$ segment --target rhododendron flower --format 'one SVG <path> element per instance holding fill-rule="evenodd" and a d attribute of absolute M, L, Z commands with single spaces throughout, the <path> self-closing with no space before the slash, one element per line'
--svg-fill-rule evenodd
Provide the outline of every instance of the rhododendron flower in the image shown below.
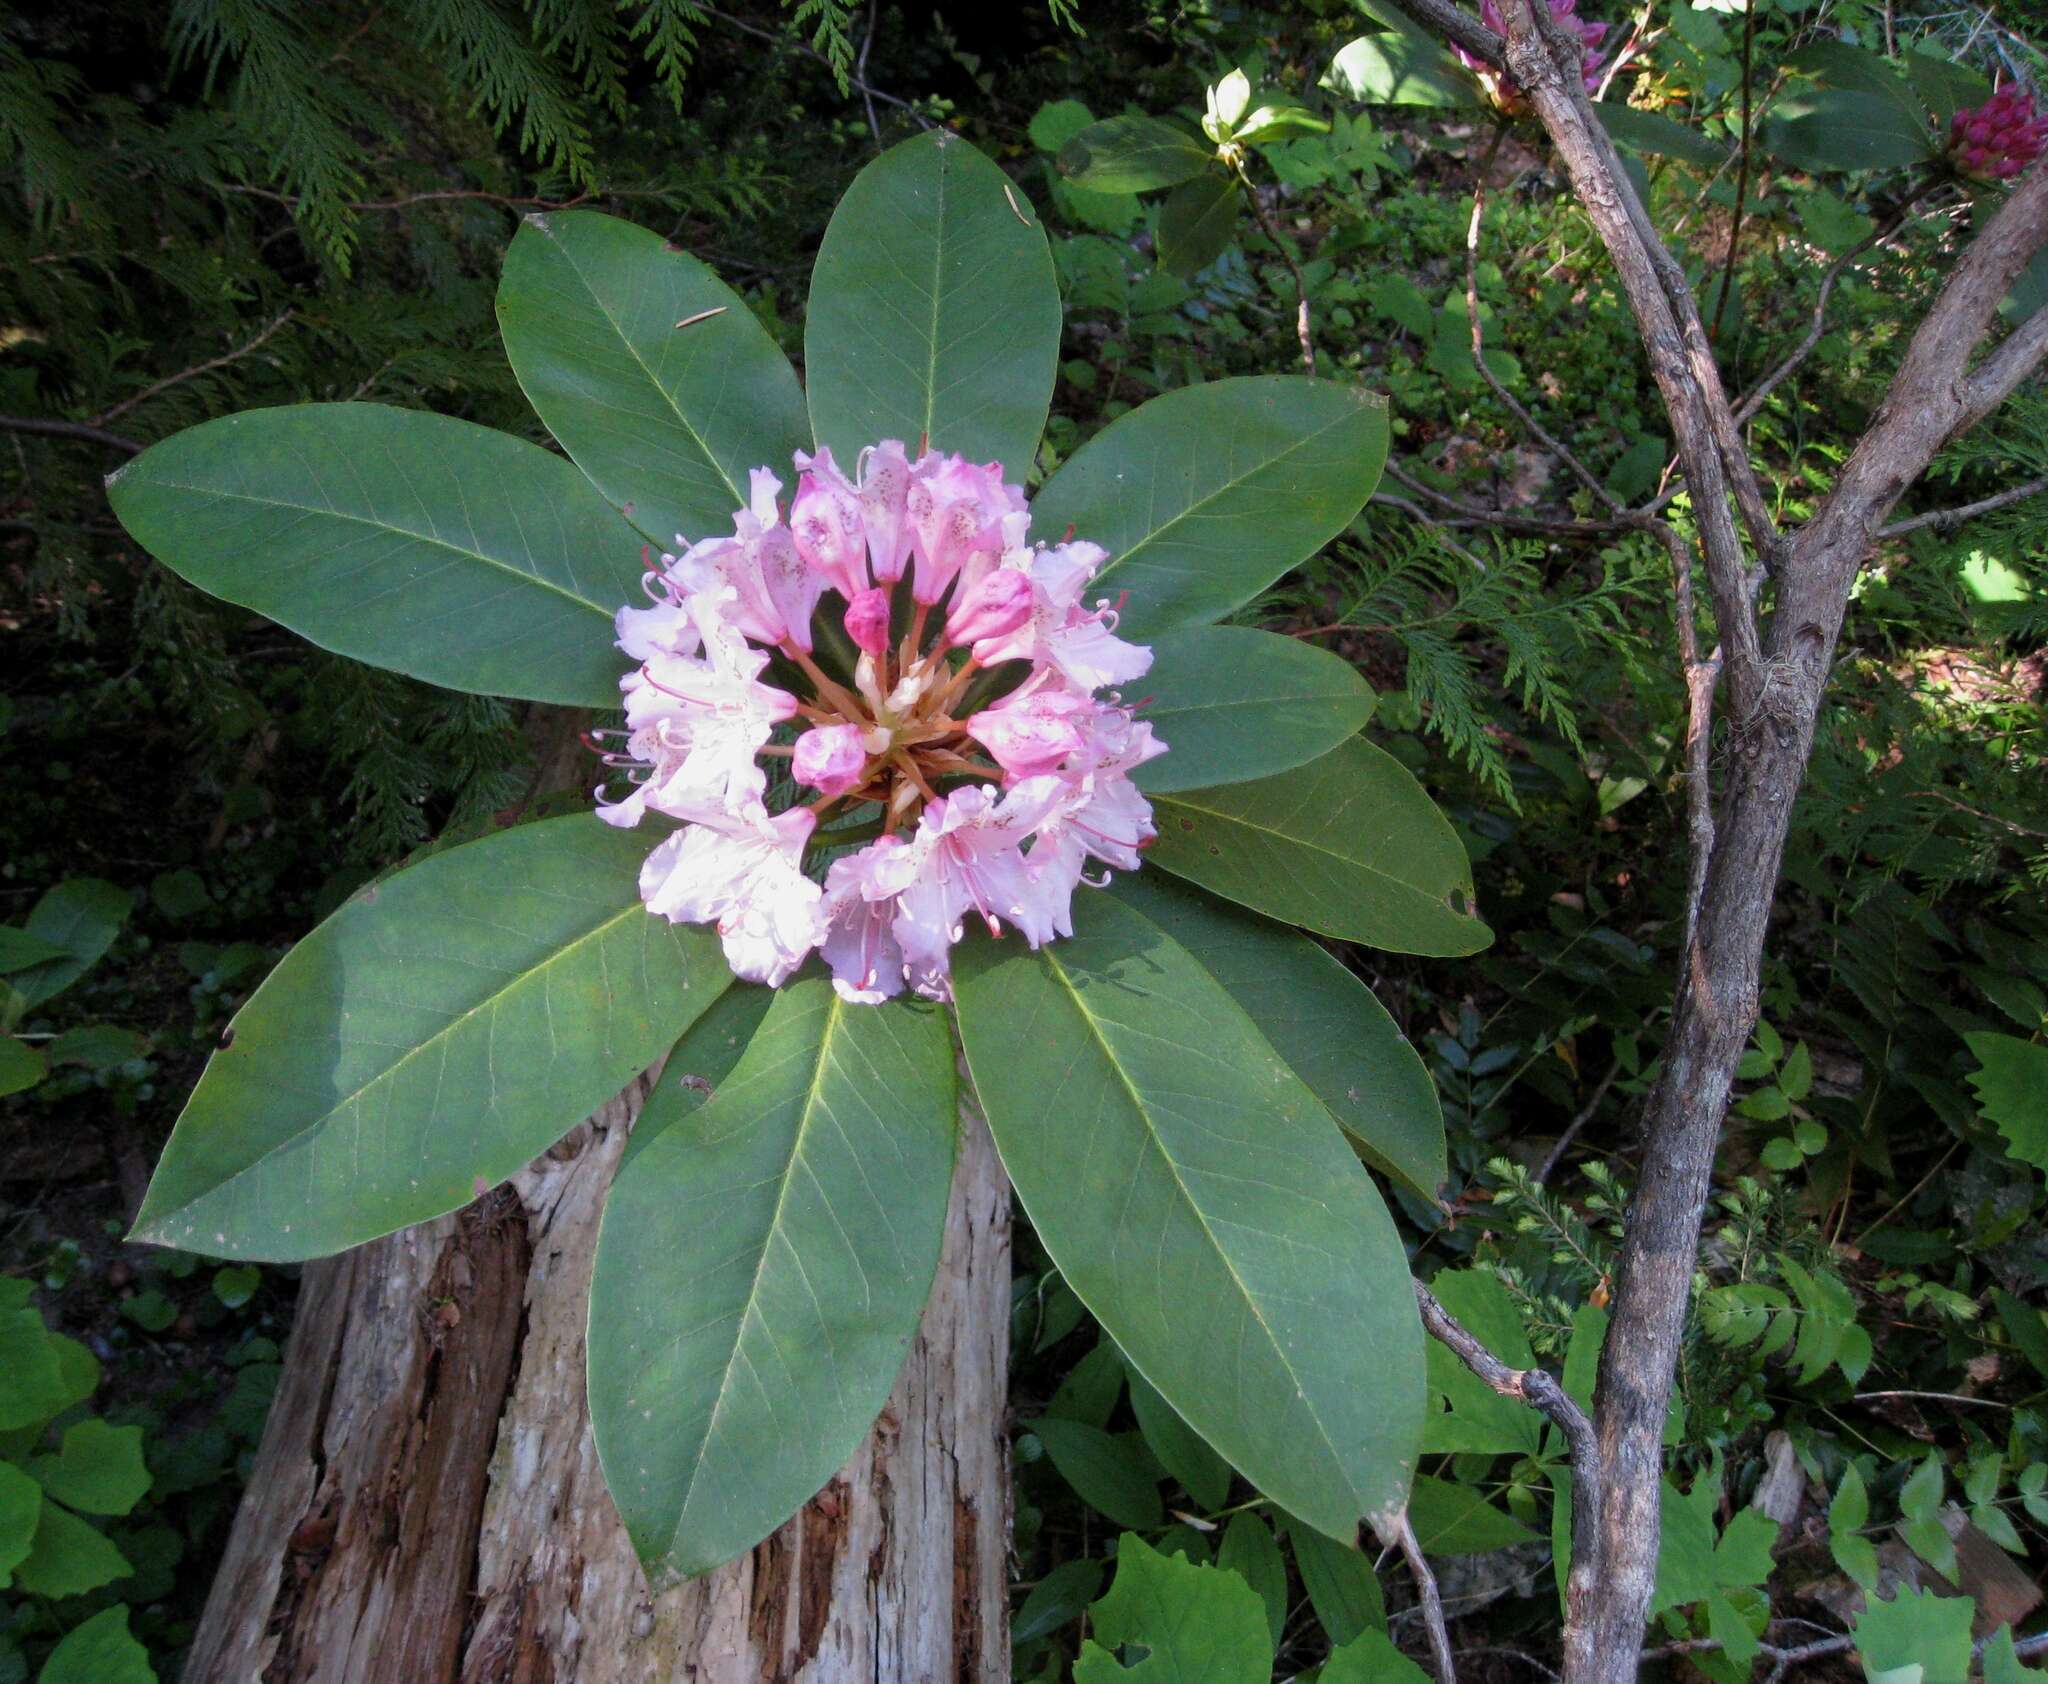
<path fill-rule="evenodd" d="M 1983 179 L 1998 180 L 2016 177 L 2048 148 L 2048 114 L 2038 115 L 2031 95 L 2009 87 L 1998 92 L 1980 106 L 1955 112 L 1950 123 L 1949 155 L 1961 172 Z"/>
<path fill-rule="evenodd" d="M 1577 14 L 1577 0 L 1548 0 L 1552 22 L 1579 37 L 1583 51 L 1581 67 L 1583 85 L 1588 95 L 1598 91 L 1604 72 L 1599 49 L 1611 26 L 1606 23 L 1581 19 Z M 1492 104 L 1506 115 L 1520 115 L 1528 110 L 1526 96 L 1518 83 L 1503 70 L 1458 47 L 1458 58 L 1476 75 Z M 1481 0 L 1481 15 L 1486 27 L 1505 38 L 1508 24 L 1496 0 Z"/>
<path fill-rule="evenodd" d="M 951 950 L 972 919 L 996 936 L 1014 928 L 1032 947 L 1071 932 L 1071 898 L 1093 862 L 1132 870 L 1154 832 L 1150 807 L 1129 774 L 1165 748 L 1115 690 L 1149 670 L 1150 651 L 1117 636 L 1117 605 L 1087 593 L 1108 554 L 1085 540 L 1033 547 L 1025 498 L 999 467 L 885 441 L 862 452 L 850 477 L 826 450 L 796 456 L 797 488 L 784 519 L 777 476 L 757 468 L 732 536 L 679 542 L 646 576 L 653 606 L 618 611 L 617 645 L 639 664 L 621 682 L 628 727 L 605 758 L 633 787 L 599 808 L 607 822 L 630 827 L 652 812 L 683 824 L 649 854 L 640 878 L 643 901 L 671 921 L 714 924 L 736 975 L 776 986 L 820 951 L 845 999 L 872 1004 L 909 990 L 949 999 Z"/>

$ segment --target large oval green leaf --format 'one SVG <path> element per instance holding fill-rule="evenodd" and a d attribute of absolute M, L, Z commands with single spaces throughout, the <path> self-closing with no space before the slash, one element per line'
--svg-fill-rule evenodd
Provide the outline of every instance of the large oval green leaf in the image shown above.
<path fill-rule="evenodd" d="M 1094 582 L 1128 592 L 1120 629 L 1141 640 L 1178 626 L 1208 622 L 1242 605 L 1345 528 L 1379 484 L 1389 438 L 1385 399 L 1363 388 L 1288 375 L 1233 378 L 1162 394 L 1112 424 L 1057 470 L 1033 501 L 1033 533 L 1051 543 L 1072 526 L 1077 536 L 1104 546 L 1112 557 Z"/>
<path fill-rule="evenodd" d="M 1266 776 L 1315 760 L 1358 732 L 1371 716 L 1377 698 L 1354 666 L 1333 653 L 1298 640 L 1251 628 L 1199 626 L 1168 633 L 1153 642 L 1153 664 L 1138 687 L 1152 696 L 1143 714 L 1171 751 L 1141 767 L 1134 779 L 1148 794 L 1202 788 Z"/>
<path fill-rule="evenodd" d="M 1363 982 L 1323 948 L 1281 925 L 1208 897 L 1158 872 L 1118 874 L 1112 891 L 1169 934 L 1224 986 L 1280 1056 L 1325 1105 L 1370 1163 L 1405 1182 L 1424 1199 L 1434 1199 L 1446 1176 L 1446 1145 L 1440 1102 L 1429 1072 L 1385 1009 Z"/>
<path fill-rule="evenodd" d="M 745 1552 L 805 1503 L 857 1447 L 889 1393 L 930 1291 L 943 1235 L 956 1128 L 953 1058 L 942 1014 L 927 1005 L 850 1006 L 816 977 L 780 989 L 737 1066 L 700 1105 L 672 1065 L 641 1120 L 659 1136 L 623 1168 L 605 1208 L 591 1291 L 588 1396 L 607 1484 L 642 1560 L 686 1575 L 705 1572 Z"/>
<path fill-rule="evenodd" d="M 324 648 L 451 688 L 576 705 L 615 707 L 624 659 L 612 648 L 614 610 L 641 597 L 641 541 L 572 464 L 522 440 L 446 416 L 351 403 L 283 406 L 216 419 L 158 443 L 108 479 L 108 498 L 125 527 L 158 559 L 202 590 L 262 613 Z"/>
<path fill-rule="evenodd" d="M 833 213 L 816 263 L 806 322 L 805 359 L 810 411 L 817 439 L 849 467 L 861 446 L 895 437 L 913 451 L 927 434 L 932 448 L 1002 463 L 1009 479 L 1022 485 L 1031 469 L 1049 407 L 1061 330 L 1059 291 L 1046 238 L 1022 192 L 983 154 L 948 132 L 934 131 L 897 145 L 861 172 Z"/>
<path fill-rule="evenodd" d="M 1487 947 L 1492 933 L 1474 915 L 1470 860 L 1452 827 L 1409 772 L 1382 749 L 1356 737 L 1314 762 L 1270 778 L 1153 798 L 1158 835 L 1147 860 L 1254 910 L 1331 936 L 1394 951 L 1454 957 Z"/>
<path fill-rule="evenodd" d="M 1196 1431 L 1267 1493 L 1333 1536 L 1351 1540 L 1361 1519 L 1384 1520 L 1401 1509 L 1419 1443 L 1425 1390 L 1422 1340 L 1402 1245 L 1376 1189 L 1317 1098 L 1287 1067 L 1226 992 L 1183 947 L 1129 907 L 1099 894 L 1076 906 L 1076 935 L 1030 954 L 1016 944 L 969 940 L 956 952 L 957 1015 L 970 1068 L 1001 1155 L 1036 1230 L 1067 1281 L 1137 1368 Z"/>
<path fill-rule="evenodd" d="M 288 954 L 235 1017 L 178 1122 L 137 1217 L 136 1238 L 215 1256 L 285 1261 L 325 1255 L 454 1209 L 525 1166 L 662 1052 L 730 983 L 714 933 L 651 916 L 639 900 L 636 873 L 650 841 L 580 814 L 527 825 L 435 855 L 361 891 Z"/>
<path fill-rule="evenodd" d="M 792 484 L 792 454 L 811 440 L 803 394 L 786 359 L 750 309 L 710 268 L 648 230 L 596 211 L 565 211 L 529 215 L 507 253 L 495 306 L 508 357 L 530 403 L 580 468 L 637 528 L 661 547 L 731 531 L 733 511 L 748 504 L 748 470 L 765 465 Z"/>

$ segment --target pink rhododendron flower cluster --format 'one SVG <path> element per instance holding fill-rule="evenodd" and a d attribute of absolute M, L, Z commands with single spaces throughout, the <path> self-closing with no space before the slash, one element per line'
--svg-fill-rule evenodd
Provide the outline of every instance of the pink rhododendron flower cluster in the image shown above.
<path fill-rule="evenodd" d="M 1949 153 L 1964 172 L 1986 179 L 2007 179 L 2017 176 L 2040 156 L 2048 142 L 2048 114 L 2036 115 L 2033 96 L 2010 87 L 1998 92 L 1980 106 L 1955 112 L 1950 123 Z"/>
<path fill-rule="evenodd" d="M 1583 46 L 1582 82 L 1589 95 L 1598 91 L 1603 72 L 1599 49 L 1610 27 L 1607 23 L 1584 20 L 1577 15 L 1577 0 L 1548 0 L 1552 21 L 1566 30 L 1577 34 Z M 1527 110 L 1527 101 L 1519 84 L 1504 71 L 1459 47 L 1455 49 L 1464 65 L 1475 74 L 1494 106 L 1505 114 L 1520 115 Z M 1481 13 L 1485 26 L 1505 38 L 1508 24 L 1496 0 L 1482 0 Z"/>
<path fill-rule="evenodd" d="M 639 887 L 649 909 L 674 921 L 714 924 L 736 975 L 777 986 L 819 950 L 845 999 L 875 1003 L 909 988 L 934 999 L 950 998 L 950 953 L 971 914 L 995 933 L 1014 927 L 1032 947 L 1071 931 L 1071 897 L 1093 863 L 1132 870 L 1156 829 L 1129 773 L 1166 749 L 1115 690 L 1147 672 L 1151 651 L 1118 638 L 1114 607 L 1085 593 L 1107 553 L 1085 540 L 1032 546 L 1025 499 L 1000 468 L 885 441 L 864 451 L 850 477 L 826 450 L 796 456 L 797 491 L 785 510 L 775 474 L 757 468 L 732 535 L 687 543 L 646 575 L 652 606 L 618 611 L 618 644 L 638 665 L 622 682 L 627 730 L 607 761 L 631 779 L 631 794 L 599 806 L 607 822 L 631 827 L 652 811 L 684 823 L 647 856 Z M 805 854 L 855 845 L 819 873 Z M 764 761 L 788 770 L 773 792 Z"/>

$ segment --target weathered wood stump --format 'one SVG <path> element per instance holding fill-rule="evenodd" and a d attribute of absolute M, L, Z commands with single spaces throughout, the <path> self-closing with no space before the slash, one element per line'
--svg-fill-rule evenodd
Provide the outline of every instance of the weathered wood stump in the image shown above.
<path fill-rule="evenodd" d="M 967 1106 L 945 1243 L 930 1305 L 886 1410 L 854 1457 L 797 1517 L 740 1561 L 698 1581 L 653 1588 L 644 1576 L 602 1483 L 584 1402 L 584 1307 L 601 1205 L 647 1088 L 643 1079 L 516 1180 L 464 1212 L 307 1268 L 282 1382 L 185 1674 L 187 1684 L 717 1684 L 751 1681 L 1001 1684 L 1008 1676 L 1005 1567 L 1010 1515 L 1003 1417 L 1007 1362 L 1010 1194 L 983 1123 Z"/>

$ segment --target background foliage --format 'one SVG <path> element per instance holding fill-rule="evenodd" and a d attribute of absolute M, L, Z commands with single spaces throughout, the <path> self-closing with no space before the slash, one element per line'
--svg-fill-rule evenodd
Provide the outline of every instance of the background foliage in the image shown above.
<path fill-rule="evenodd" d="M 522 211 L 582 202 L 630 217 L 718 266 L 792 355 L 802 280 L 832 204 L 882 136 L 953 121 L 1030 188 L 1052 230 L 1068 331 L 1043 469 L 1149 395 L 1296 363 L 1296 268 L 1321 369 L 1389 392 L 1403 471 L 1491 509 L 1589 514 L 1590 495 L 1524 436 L 1473 367 L 1463 261 L 1470 192 L 1488 135 L 1469 113 L 1368 109 L 1318 84 L 1366 20 L 1344 5 L 1117 7 L 1002 17 L 808 2 L 795 10 L 422 0 L 356 10 L 180 0 L 164 6 L 69 6 L 0 21 L 0 502 L 0 779 L 6 1010 L 0 1387 L 0 1677 L 63 1677 L 64 1643 L 175 1668 L 274 1375 L 291 1278 L 117 1245 L 147 1166 L 224 1020 L 292 938 L 363 878 L 421 847 L 545 807 L 588 781 L 571 719 L 439 691 L 328 656 L 186 588 L 118 533 L 98 481 L 137 447 L 218 413 L 302 399 L 372 398 L 543 437 L 504 365 L 489 301 Z M 1659 1639 L 1713 1641 L 1669 1664 L 1740 1678 L 1780 1647 L 1853 1629 L 1868 1665 L 1952 1664 L 1961 1588 L 1986 1616 L 2020 1620 L 2039 1556 L 2048 1519 L 2048 1253 L 2041 1236 L 2048 806 L 2042 800 L 2048 515 L 2040 501 L 1887 544 L 1860 590 L 1792 853 L 1761 1023 L 1727 1139 L 1670 1437 Z M 1381 691 L 1378 737 L 1457 817 L 1497 945 L 1477 961 L 1391 961 L 1346 951 L 1432 1065 L 1452 1158 L 1441 1205 L 1392 1186 L 1415 1267 L 1499 1353 L 1590 1384 L 1636 1105 L 1654 1077 L 1683 902 L 1682 704 L 1662 557 L 1630 534 L 1578 542 L 1423 524 L 1396 484 L 1351 531 L 1239 617 L 1336 648 Z M 1148 1392 L 1024 1233 L 1015 1296 L 1019 1675 L 1095 1683 L 1179 1643 L 1202 1678 L 1389 1678 L 1421 1647 L 1408 1576 L 1289 1523 Z M 1727 285 L 1721 342 L 1738 387 L 1772 366 L 1807 328 L 1827 265 L 1894 217 L 1889 243 L 1841 277 L 1818 353 L 1758 416 L 1781 502 L 1806 506 L 1863 420 L 1957 237 L 1954 196 L 1903 205 L 1909 170 L 1760 161 L 1737 230 L 1731 173 L 1707 161 L 1648 159 L 1653 201 L 1704 289 Z M 1669 442 L 1598 242 L 1520 133 L 1501 145 L 1474 282 L 1493 374 L 1622 497 L 1654 489 Z M 1564 1492 L 1558 1446 L 1445 1363 L 1414 1519 L 1441 1572 L 1468 1677 L 1525 1677 L 1548 1659 Z M 1643 62 L 1611 90 L 1725 150 L 1741 126 L 1745 38 L 1760 113 L 1793 46 L 1825 35 L 1958 54 L 1986 74 L 2033 77 L 2028 15 L 1835 4 L 1656 12 Z M 1204 201 L 1075 184 L 1060 160 L 1090 123 L 1129 110 L 1199 128 L 1205 86 L 1237 66 L 1331 125 L 1273 132 Z M 1950 452 L 1926 503 L 1962 502 L 2045 468 L 2038 390 Z M 92 1573 L 40 1579 L 5 1547 L 29 1499 L 64 1505 L 66 1482 Z M 1169 1643 L 1160 1608 L 1206 1611 Z M 23 1374 L 70 1373 L 37 1401 Z"/>

